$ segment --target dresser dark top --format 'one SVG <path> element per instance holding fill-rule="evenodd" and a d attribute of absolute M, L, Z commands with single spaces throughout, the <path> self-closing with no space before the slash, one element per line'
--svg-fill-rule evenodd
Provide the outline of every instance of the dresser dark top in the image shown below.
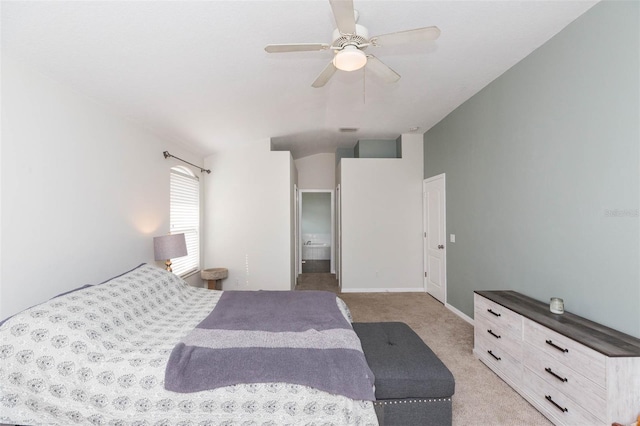
<path fill-rule="evenodd" d="M 640 357 L 640 339 L 589 320 L 566 311 L 562 314 L 554 314 L 550 312 L 549 305 L 514 291 L 474 291 L 480 295 L 527 318 L 609 357 Z"/>

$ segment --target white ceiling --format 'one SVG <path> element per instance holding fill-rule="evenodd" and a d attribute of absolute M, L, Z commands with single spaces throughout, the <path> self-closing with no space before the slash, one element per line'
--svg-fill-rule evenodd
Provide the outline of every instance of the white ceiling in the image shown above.
<path fill-rule="evenodd" d="M 263 49 L 266 44 L 287 43 L 330 43 L 334 24 L 329 3 L 325 0 L 297 1 L 99 1 L 2 2 L 2 53 L 32 65 L 43 73 L 116 110 L 166 138 L 179 142 L 205 156 L 229 147 L 271 137 L 276 149 L 290 149 L 296 158 L 354 145 L 358 138 L 394 138 L 418 125 L 423 133 L 474 94 L 526 56 L 595 4 L 597 1 L 354 1 L 362 23 L 374 35 L 434 25 L 443 31 L 437 42 L 368 49 L 403 77 L 397 84 L 386 84 L 362 70 L 349 73 L 338 71 L 326 86 L 316 90 L 310 85 L 332 57 L 331 51 L 267 54 Z M 341 127 L 359 127 L 358 133 L 339 133 Z"/>

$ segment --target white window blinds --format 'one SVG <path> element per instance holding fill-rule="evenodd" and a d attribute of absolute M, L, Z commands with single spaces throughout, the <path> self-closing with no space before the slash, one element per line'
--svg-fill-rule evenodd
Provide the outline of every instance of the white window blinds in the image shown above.
<path fill-rule="evenodd" d="M 200 257 L 199 252 L 199 213 L 200 209 L 199 204 L 199 182 L 197 177 L 192 174 L 189 170 L 183 167 L 178 166 L 171 169 L 170 188 L 170 230 L 171 234 L 175 234 L 184 233 L 188 252 L 187 256 L 171 259 L 173 271 L 177 276 L 184 276 L 198 270 L 200 266 L 199 261 Z"/>

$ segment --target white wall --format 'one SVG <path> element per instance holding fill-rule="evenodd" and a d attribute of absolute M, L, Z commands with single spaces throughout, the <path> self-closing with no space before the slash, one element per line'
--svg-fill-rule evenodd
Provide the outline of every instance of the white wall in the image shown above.
<path fill-rule="evenodd" d="M 320 189 L 335 190 L 335 154 L 331 153 L 322 153 L 300 158 L 295 161 L 295 165 L 298 171 L 298 185 L 299 189 Z"/>
<path fill-rule="evenodd" d="M 367 291 L 423 291 L 422 220 L 423 139 L 421 134 L 402 134 L 402 159 L 343 158 L 340 163 L 342 203 L 342 292 Z"/>
<path fill-rule="evenodd" d="M 258 289 L 289 290 L 293 287 L 292 262 L 292 208 L 291 204 L 293 179 L 291 175 L 293 168 L 291 154 L 287 151 L 270 151 L 270 140 L 266 139 L 223 151 L 205 159 L 205 165 L 212 170 L 206 189 L 205 202 L 205 226 L 206 232 L 204 236 L 205 268 L 224 267 L 229 269 L 229 277 L 222 282 L 224 290 L 254 290 Z"/>
<path fill-rule="evenodd" d="M 162 153 L 165 149 L 194 163 L 203 162 L 201 158 L 159 138 L 108 111 L 100 105 L 21 64 L 2 55 L 2 101 L 1 215 L 0 318 L 6 317 L 60 293 L 85 284 L 95 284 L 134 267 L 143 262 L 153 262 L 152 236 L 166 234 L 169 229 L 169 169 L 178 162 L 163 159 Z"/>
<path fill-rule="evenodd" d="M 3 235 L 2 231 L 4 223 L 2 217 L 3 217 L 2 210 L 2 190 L 3 186 L 2 171 L 2 155 L 3 135 L 0 135 L 0 320 L 4 319 L 5 316 L 3 306 L 4 295 L 4 290 L 1 270 L 3 265 L 2 260 L 2 247 Z M 4 102 L 0 102 L 0 112 L 4 106 Z M 2 86 L 4 82 L 0 82 L 0 87 Z M 0 118 L 0 123 L 2 122 L 1 116 Z M 0 129 L 4 126 L 0 125 Z M 4 75 L 4 71 L 2 74 Z"/>

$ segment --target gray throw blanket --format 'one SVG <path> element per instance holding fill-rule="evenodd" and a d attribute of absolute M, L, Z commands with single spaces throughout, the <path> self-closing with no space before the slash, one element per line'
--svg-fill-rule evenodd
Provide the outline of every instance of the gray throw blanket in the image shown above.
<path fill-rule="evenodd" d="M 195 392 L 243 383 L 289 383 L 302 385 L 358 400 L 374 400 L 374 377 L 365 359 L 359 339 L 337 305 L 335 294 L 321 291 L 225 291 L 209 316 L 205 319 L 173 349 L 165 370 L 165 389 L 177 392 Z"/>

